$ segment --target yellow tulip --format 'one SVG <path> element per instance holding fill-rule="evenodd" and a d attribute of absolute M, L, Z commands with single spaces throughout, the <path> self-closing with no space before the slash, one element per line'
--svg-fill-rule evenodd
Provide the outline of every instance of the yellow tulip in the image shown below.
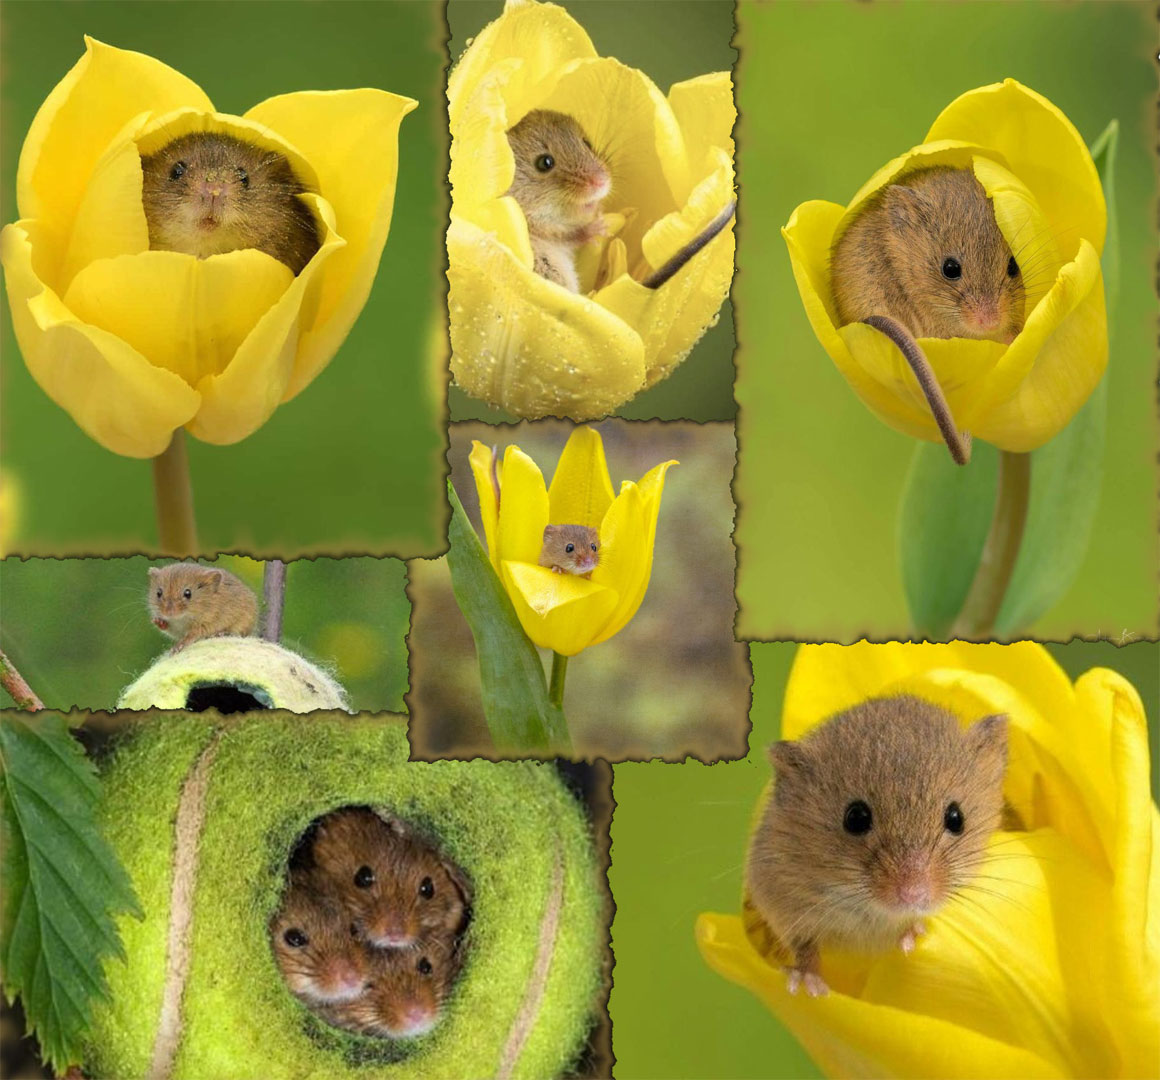
<path fill-rule="evenodd" d="M 116 453 L 134 457 L 158 456 L 179 427 L 210 443 L 229 444 L 249 435 L 312 381 L 333 357 L 368 297 L 390 224 L 396 184 L 398 126 L 416 101 L 373 89 L 285 94 L 262 101 L 241 117 L 220 114 L 196 84 L 156 59 L 86 39 L 86 52 L 41 105 L 26 138 L 17 170 L 17 200 L 21 218 L 0 233 L 0 252 L 17 339 L 33 378 L 92 438 Z M 205 130 L 226 133 L 285 156 L 311 192 L 300 197 L 315 215 L 322 246 L 296 278 L 285 264 L 253 248 L 200 258 L 171 251 L 151 250 L 143 205 L 141 157 L 182 135 Z"/>
<path fill-rule="evenodd" d="M 511 600 L 524 631 L 534 643 L 568 658 L 615 635 L 632 619 L 643 600 L 650 578 L 658 515 L 667 468 L 678 463 L 672 460 L 655 466 L 637 483 L 625 480 L 615 498 L 599 433 L 588 427 L 575 429 L 563 450 L 549 489 L 537 464 L 516 446 L 508 446 L 501 461 L 494 464 L 501 497 L 497 497 L 493 476 L 493 453 L 476 440 L 469 458 L 478 494 L 489 559 Z M 537 565 L 546 525 L 571 524 L 597 528 L 600 538 L 599 562 L 588 579 Z"/>
<path fill-rule="evenodd" d="M 1160 862 L 1152 850 L 1160 841 L 1160 814 L 1151 799 L 1145 710 L 1135 689 L 1116 672 L 1094 668 L 1072 684 L 1040 645 L 864 644 L 802 646 L 791 671 L 781 720 L 784 738 L 797 738 L 827 717 L 871 697 L 910 693 L 940 705 L 967 721 L 1002 712 L 1009 717 L 1010 754 L 1004 793 L 1013 822 L 993 838 L 984 868 L 986 891 L 973 893 L 970 903 L 950 903 L 932 919 L 914 954 L 859 956 L 823 952 L 823 971 L 833 993 L 819 1000 L 790 995 L 758 918 L 729 916 L 703 914 L 696 925 L 700 950 L 713 969 L 750 990 L 793 1032 L 827 1075 L 916 1077 L 1155 1077 L 1160 1058 Z"/>
<path fill-rule="evenodd" d="M 836 238 L 874 195 L 906 173 L 936 165 L 971 169 L 987 193 L 1004 239 L 1019 260 L 1025 254 L 1028 263 L 1025 326 L 1009 345 L 987 340 L 920 338 L 958 427 L 1005 450 L 1026 453 L 1046 443 L 1068 423 L 1098 384 L 1107 362 L 1108 341 L 1100 258 L 1106 231 L 1106 202 L 1091 155 L 1075 127 L 1055 105 L 1012 79 L 968 92 L 951 103 L 938 117 L 922 143 L 886 164 L 862 187 L 848 206 L 814 200 L 798 206 L 783 229 L 800 295 L 816 336 L 851 386 L 878 417 L 898 431 L 933 442 L 941 438 L 917 381 L 897 348 L 881 332 L 861 323 L 840 326 L 831 285 L 830 254 Z"/>
<path fill-rule="evenodd" d="M 476 37 L 451 74 L 448 87 L 451 145 L 452 209 L 448 234 L 451 367 L 456 382 L 470 394 L 521 417 L 563 415 L 582 420 L 604 415 L 669 375 L 716 320 L 732 279 L 734 248 L 732 222 L 665 284 L 653 289 L 641 283 L 726 212 L 734 198 L 732 83 L 726 71 L 675 84 L 666 98 L 643 73 L 598 55 L 584 30 L 563 8 L 530 0 L 507 0 L 503 14 Z M 516 167 L 505 133 L 533 109 L 548 109 L 571 114 L 610 163 L 614 189 L 604 204 L 609 235 L 585 245 L 578 260 L 579 295 L 535 274 L 525 217 L 509 191 Z"/>

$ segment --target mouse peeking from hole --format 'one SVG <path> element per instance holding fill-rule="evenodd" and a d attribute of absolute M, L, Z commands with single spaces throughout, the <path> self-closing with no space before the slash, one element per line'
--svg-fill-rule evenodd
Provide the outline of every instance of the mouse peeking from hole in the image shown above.
<path fill-rule="evenodd" d="M 1003 803 L 1002 789 L 1007 757 L 1007 717 L 989 716 L 964 729 L 951 713 L 917 698 L 900 696 L 872 700 L 836 715 L 799 740 L 775 742 L 768 750 L 775 774 L 772 792 L 750 843 L 746 871 L 747 892 L 753 905 L 791 959 L 787 966 L 788 991 L 820 996 L 829 990 L 821 972 L 821 950 L 831 945 L 858 951 L 913 950 L 932 916 L 958 898 L 969 899 L 991 835 L 1000 825 Z"/>

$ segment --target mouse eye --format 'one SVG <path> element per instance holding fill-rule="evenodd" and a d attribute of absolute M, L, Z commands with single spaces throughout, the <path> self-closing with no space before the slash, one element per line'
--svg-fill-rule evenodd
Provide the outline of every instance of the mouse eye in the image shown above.
<path fill-rule="evenodd" d="M 170 180 L 176 180 L 181 178 L 186 172 L 189 166 L 183 161 L 177 161 L 172 167 L 169 174 Z"/>
<path fill-rule="evenodd" d="M 283 938 L 287 945 L 294 948 L 299 948 L 307 945 L 309 940 L 306 934 L 299 929 L 295 928 L 290 928 L 285 931 Z"/>
<path fill-rule="evenodd" d="M 864 801 L 856 800 L 848 805 L 845 811 L 843 822 L 844 829 L 851 834 L 858 835 L 867 833 L 872 825 L 872 813 L 870 808 Z"/>
<path fill-rule="evenodd" d="M 959 806 L 956 802 L 952 802 L 947 807 L 944 814 L 944 825 L 947 830 L 953 834 L 957 835 L 962 833 L 964 826 L 964 816 Z"/>
<path fill-rule="evenodd" d="M 352 938 L 359 938 L 359 928 L 357 923 L 351 923 L 349 929 L 350 934 Z"/>
<path fill-rule="evenodd" d="M 956 259 L 952 257 L 948 257 L 942 262 L 941 271 L 943 276 L 949 280 L 958 280 L 962 275 L 962 268 L 960 262 Z"/>
<path fill-rule="evenodd" d="M 356 887 L 365 889 L 371 887 L 375 882 L 375 875 L 373 870 L 368 866 L 361 866 L 356 872 L 353 879 Z"/>
<path fill-rule="evenodd" d="M 192 593 L 191 589 L 187 588 L 183 591 L 183 597 L 188 600 L 192 598 Z"/>
<path fill-rule="evenodd" d="M 566 553 L 570 554 L 574 552 L 576 546 L 572 543 L 568 543 L 565 548 Z"/>
<path fill-rule="evenodd" d="M 419 888 L 419 893 L 422 898 L 429 900 L 434 896 L 435 890 L 431 877 L 425 877 L 422 881 Z"/>
<path fill-rule="evenodd" d="M 547 173 L 554 167 L 555 163 L 554 158 L 548 154 L 543 154 L 536 158 L 534 162 L 535 168 L 542 173 Z"/>
<path fill-rule="evenodd" d="M 591 543 L 593 544 L 590 544 L 591 549 L 594 553 L 598 551 L 598 545 L 595 543 Z"/>
<path fill-rule="evenodd" d="M 247 171 L 243 168 L 239 167 L 236 170 L 239 180 L 243 188 L 249 188 L 249 179 Z"/>
<path fill-rule="evenodd" d="M 425 957 L 421 957 L 416 964 L 416 969 L 421 975 L 428 976 L 432 973 L 433 969 L 429 960 Z"/>
<path fill-rule="evenodd" d="M 1009 259 L 1007 267 L 1007 273 L 1009 277 L 1013 278 L 1019 275 L 1020 270 L 1017 262 L 1013 254 Z"/>
<path fill-rule="evenodd" d="M 161 599 L 163 594 L 161 589 L 158 589 L 156 593 L 156 598 Z"/>

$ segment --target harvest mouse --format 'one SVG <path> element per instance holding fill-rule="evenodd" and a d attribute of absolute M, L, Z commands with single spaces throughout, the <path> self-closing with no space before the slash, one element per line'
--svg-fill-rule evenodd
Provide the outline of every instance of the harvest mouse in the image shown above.
<path fill-rule="evenodd" d="M 831 944 L 871 951 L 898 945 L 908 953 L 925 929 L 922 921 L 969 884 L 982 863 L 986 843 L 1000 823 L 1007 744 L 1007 717 L 990 715 L 963 731 L 953 715 L 918 698 L 903 696 L 871 700 L 838 714 L 797 741 L 777 741 L 768 749 L 777 780 L 751 843 L 745 876 L 752 904 L 795 960 L 787 970 L 790 993 L 803 984 L 811 996 L 828 991 L 819 969 L 819 948 Z"/>
<path fill-rule="evenodd" d="M 516 201 L 526 217 L 536 273 L 576 293 L 580 289 L 574 260 L 578 246 L 604 233 L 601 204 L 611 189 L 612 181 L 609 169 L 591 145 L 578 122 L 566 114 L 549 110 L 533 110 L 506 133 L 515 159 L 515 174 L 509 193 Z"/>
<path fill-rule="evenodd" d="M 257 248 L 284 263 L 297 275 L 319 249 L 322 240 L 312 213 L 298 196 L 306 190 L 284 156 L 228 135 L 210 132 L 198 132 L 176 138 L 155 153 L 142 157 L 143 179 L 142 195 L 151 249 L 182 252 L 202 258 L 244 248 Z"/>
<path fill-rule="evenodd" d="M 276 961 L 288 986 L 299 999 L 311 1006 L 350 1003 L 368 990 L 372 966 L 372 954 L 359 940 L 349 918 L 338 903 L 323 892 L 307 876 L 295 875 L 269 927 Z"/>
<path fill-rule="evenodd" d="M 177 641 L 170 651 L 174 654 L 196 640 L 221 635 L 252 635 L 257 622 L 258 604 L 255 594 L 239 579 L 225 570 L 189 562 L 149 568 L 149 607 L 153 623 L 164 633 Z"/>
<path fill-rule="evenodd" d="M 596 528 L 580 525 L 562 524 L 545 526 L 543 537 L 543 546 L 537 563 L 541 566 L 550 567 L 555 573 L 566 573 L 590 578 L 599 561 L 599 533 Z"/>
<path fill-rule="evenodd" d="M 352 807 L 330 813 L 316 825 L 311 850 L 314 868 L 329 877 L 333 893 L 346 910 L 362 938 L 379 949 L 411 948 L 421 939 L 437 934 L 454 935 L 463 930 L 469 917 L 470 888 L 462 872 L 395 818 L 388 822 L 368 808 Z"/>
<path fill-rule="evenodd" d="M 331 1024 L 361 1033 L 394 1039 L 418 1037 L 428 1032 L 438 1023 L 444 1003 L 461 965 L 461 954 L 458 948 L 433 940 L 418 944 L 413 949 L 372 950 L 371 981 L 367 993 L 349 1002 L 323 1008 L 320 1012 Z"/>

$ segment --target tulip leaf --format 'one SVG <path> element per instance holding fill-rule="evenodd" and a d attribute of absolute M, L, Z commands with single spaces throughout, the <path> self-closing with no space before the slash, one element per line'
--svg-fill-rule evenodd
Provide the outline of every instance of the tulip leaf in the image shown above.
<path fill-rule="evenodd" d="M 467 621 L 475 641 L 485 717 L 495 746 L 502 750 L 565 750 L 570 746 L 564 711 L 550 702 L 547 682 L 539 653 L 522 628 L 513 607 L 461 505 L 451 482 L 447 483 L 452 512 L 450 525 L 448 561 L 456 600 Z"/>
<path fill-rule="evenodd" d="M 993 511 L 996 490 L 998 452 L 988 444 L 975 443 L 970 464 L 965 467 L 955 464 L 943 444 L 920 443 L 915 450 L 903 490 L 899 520 L 899 550 L 904 589 L 913 628 L 919 634 L 934 640 L 945 638 L 964 604 L 978 567 Z"/>
<path fill-rule="evenodd" d="M 3 772 L 0 794 L 5 840 L 2 940 L 0 948 L 5 996 L 21 998 L 30 1031 L 37 1035 L 43 1056 L 58 1074 L 79 1061 L 80 1043 L 88 1025 L 94 999 L 109 997 L 102 964 L 107 956 L 125 957 L 113 917 L 117 912 L 141 913 L 129 879 L 96 826 L 95 813 L 100 791 L 94 769 L 62 718 L 42 715 L 32 718 L 7 714 L 0 721 L 0 762 Z"/>

